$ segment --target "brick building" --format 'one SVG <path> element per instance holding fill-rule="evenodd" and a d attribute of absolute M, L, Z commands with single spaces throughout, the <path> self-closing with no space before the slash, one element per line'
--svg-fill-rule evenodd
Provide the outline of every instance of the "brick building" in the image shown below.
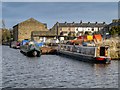
<path fill-rule="evenodd" d="M 26 39 L 30 40 L 31 38 L 31 32 L 36 31 L 48 31 L 47 26 L 47 24 L 42 23 L 38 21 L 33 18 L 31 18 L 27 20 L 17 24 L 18 25 L 13 26 L 13 40 L 17 41 L 21 41 L 25 39 Z"/>
<path fill-rule="evenodd" d="M 55 38 L 56 36 L 57 38 L 57 34 L 53 32 L 52 33 L 49 29 L 49 31 L 34 31 L 31 33 L 31 37 L 33 37 L 30 39 L 35 40 L 39 42 L 42 42 L 40 41 L 44 42 L 49 39 L 51 39 L 51 40 Z M 38 41 L 38 39 L 39 39 L 39 40 Z"/>

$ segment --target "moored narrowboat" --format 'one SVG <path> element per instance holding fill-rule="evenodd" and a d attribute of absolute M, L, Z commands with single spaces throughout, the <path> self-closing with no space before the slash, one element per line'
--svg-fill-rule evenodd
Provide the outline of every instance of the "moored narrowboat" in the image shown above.
<path fill-rule="evenodd" d="M 20 47 L 20 42 L 15 41 L 11 41 L 13 42 L 10 42 L 10 48 L 12 48 L 19 49 Z"/>
<path fill-rule="evenodd" d="M 34 42 L 32 41 L 28 41 L 30 42 L 27 42 L 23 45 L 20 46 L 20 51 L 26 55 L 29 56 L 35 56 L 40 57 L 41 53 L 40 47 Z"/>
<path fill-rule="evenodd" d="M 107 46 L 98 46 L 100 47 L 96 46 L 86 46 L 72 45 L 60 44 L 58 47 L 57 53 L 58 51 L 59 54 L 63 54 L 66 55 L 70 57 L 74 57 L 80 60 L 84 61 L 93 62 L 106 63 L 110 63 L 111 61 L 109 47 Z"/>

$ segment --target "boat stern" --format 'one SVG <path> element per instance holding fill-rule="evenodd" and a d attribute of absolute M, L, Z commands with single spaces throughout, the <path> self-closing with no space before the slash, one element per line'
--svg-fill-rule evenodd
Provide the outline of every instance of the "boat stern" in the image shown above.
<path fill-rule="evenodd" d="M 104 64 L 111 63 L 111 58 L 109 57 L 95 57 L 95 59 L 97 62 L 106 63 Z"/>

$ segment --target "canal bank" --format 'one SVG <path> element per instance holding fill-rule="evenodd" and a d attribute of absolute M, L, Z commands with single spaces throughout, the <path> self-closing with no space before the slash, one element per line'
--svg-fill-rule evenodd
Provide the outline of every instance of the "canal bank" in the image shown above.
<path fill-rule="evenodd" d="M 109 46 L 110 48 L 110 55 L 113 61 L 114 60 L 120 60 L 120 37 L 112 37 L 109 39 L 107 39 L 103 41 L 103 44 Z"/>
<path fill-rule="evenodd" d="M 73 59 L 67 58 L 61 56 L 53 55 L 41 55 L 41 57 L 27 57 L 20 53 L 21 52 L 17 49 L 14 49 L 10 48 L 7 46 L 2 46 L 3 55 L 2 56 L 2 68 L 3 73 L 2 78 L 2 87 L 7 88 L 117 88 L 118 86 L 118 62 L 120 61 L 112 61 L 111 64 L 107 65 L 103 64 L 94 64 L 88 63 Z"/>

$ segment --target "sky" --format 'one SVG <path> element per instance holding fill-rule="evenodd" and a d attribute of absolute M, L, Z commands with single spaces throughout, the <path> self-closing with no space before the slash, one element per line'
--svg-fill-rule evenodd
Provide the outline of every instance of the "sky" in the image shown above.
<path fill-rule="evenodd" d="M 41 22 L 42 23 L 47 23 L 48 28 L 52 28 L 53 25 L 57 22 L 74 22 L 78 23 L 82 20 L 84 22 L 104 22 L 108 23 L 108 24 L 112 22 L 112 19 L 117 19 L 118 17 L 118 2 L 2 2 L 2 19 L 4 20 L 6 28 L 11 28 L 15 25 L 32 17 L 33 18 Z"/>
<path fill-rule="evenodd" d="M 21 2 L 119 2 L 119 0 L 25 0 L 23 1 Z M 20 2 L 22 1 L 20 0 L 0 0 L 3 2 Z"/>

